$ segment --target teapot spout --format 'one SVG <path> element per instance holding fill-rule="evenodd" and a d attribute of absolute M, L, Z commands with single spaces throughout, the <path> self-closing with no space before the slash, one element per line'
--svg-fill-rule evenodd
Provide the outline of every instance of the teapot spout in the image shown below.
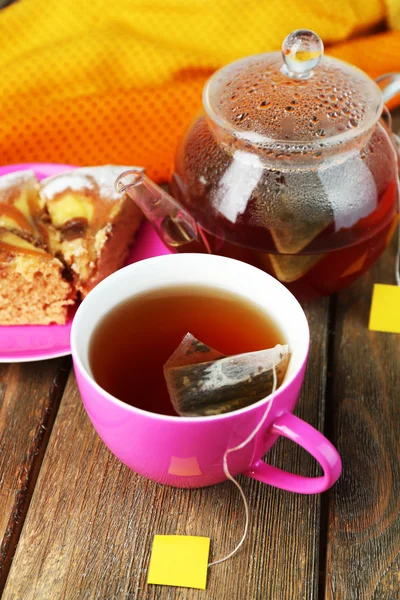
<path fill-rule="evenodd" d="M 122 172 L 115 182 L 115 189 L 121 193 L 127 193 L 137 205 L 151 224 L 162 241 L 169 247 L 176 248 L 193 243 L 200 244 L 203 252 L 211 253 L 207 239 L 201 229 L 187 210 L 183 207 L 169 194 L 145 175 L 143 171 L 135 169 Z"/>

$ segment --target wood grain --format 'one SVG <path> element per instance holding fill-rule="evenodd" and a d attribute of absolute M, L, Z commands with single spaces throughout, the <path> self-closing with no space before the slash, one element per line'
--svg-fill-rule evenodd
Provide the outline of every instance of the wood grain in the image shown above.
<path fill-rule="evenodd" d="M 326 598 L 337 600 L 394 600 L 400 597 L 400 353 L 400 335 L 371 332 L 367 328 L 373 282 L 394 284 L 394 259 L 397 239 L 392 244 L 371 272 L 339 296 L 336 324 L 336 338 L 333 371 L 332 401 L 334 412 L 331 422 L 334 441 L 343 459 L 343 475 L 330 495 L 327 562 Z"/>
<path fill-rule="evenodd" d="M 33 489 L 54 418 L 70 368 L 70 359 L 58 359 L 44 362 L 21 364 L 0 364 L 0 592 L 3 587 Z"/>
<path fill-rule="evenodd" d="M 2 600 L 54 600 L 174 599 L 263 600 L 312 600 L 316 598 L 318 581 L 319 496 L 302 496 L 279 491 L 242 476 L 240 480 L 250 504 L 251 524 L 248 538 L 239 554 L 229 562 L 210 568 L 207 591 L 147 585 L 146 580 L 153 534 L 187 534 L 211 536 L 211 557 L 216 559 L 229 553 L 240 538 L 244 522 L 244 508 L 238 492 L 230 482 L 199 490 L 183 490 L 165 487 L 144 479 L 118 462 L 98 438 L 87 417 L 80 400 L 74 377 L 68 381 Z M 321 429 L 323 420 L 326 368 L 326 331 L 328 301 L 324 300 L 308 310 L 313 337 L 310 365 L 297 413 Z M 279 440 L 269 458 L 273 464 L 304 474 L 315 475 L 319 472 L 311 458 L 288 442 Z"/>

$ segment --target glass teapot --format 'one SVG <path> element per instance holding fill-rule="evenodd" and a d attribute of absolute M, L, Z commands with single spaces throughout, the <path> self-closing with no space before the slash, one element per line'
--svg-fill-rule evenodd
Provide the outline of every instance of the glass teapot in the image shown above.
<path fill-rule="evenodd" d="M 116 188 L 129 194 L 151 222 L 164 243 L 180 251 L 217 253 L 241 259 L 269 272 L 300 296 L 328 295 L 347 285 L 367 270 L 387 246 L 396 228 L 398 217 L 398 157 L 395 137 L 391 130 L 390 115 L 383 103 L 400 90 L 400 78 L 394 75 L 382 77 L 381 87 L 360 70 L 334 58 L 323 56 L 323 43 L 311 30 L 299 30 L 290 34 L 283 43 L 282 51 L 248 57 L 223 67 L 208 80 L 203 93 L 204 112 L 195 118 L 179 145 L 170 186 L 174 198 L 139 171 L 125 171 L 116 182 Z"/>

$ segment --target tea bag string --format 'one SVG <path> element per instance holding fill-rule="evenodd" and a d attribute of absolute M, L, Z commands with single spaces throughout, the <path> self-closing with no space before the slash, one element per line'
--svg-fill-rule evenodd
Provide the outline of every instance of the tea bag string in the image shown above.
<path fill-rule="evenodd" d="M 397 252 L 395 262 L 395 274 L 396 282 L 397 286 L 400 286 L 400 220 L 399 218 L 398 227 L 398 235 Z M 399 207 L 399 214 L 400 212 L 400 206 Z M 399 203 L 400 204 L 400 200 Z"/>
<path fill-rule="evenodd" d="M 397 244 L 397 251 L 395 261 L 395 277 L 396 283 L 400 288 L 400 217 L 398 221 L 397 228 L 398 237 Z M 400 135 L 392 133 L 394 140 L 397 147 L 397 152 L 399 158 L 400 156 Z M 398 218 L 400 215 L 400 194 L 398 191 L 398 197 L 397 195 L 398 203 L 397 209 L 398 213 Z M 391 119 L 391 115 L 388 109 L 385 107 L 390 118 Z M 397 177 L 400 184 L 399 177 L 399 172 L 397 175 Z M 391 120 L 390 121 L 390 128 L 391 126 Z"/>
<path fill-rule="evenodd" d="M 400 193 L 398 193 L 398 218 L 397 231 L 398 235 L 397 246 L 397 252 L 395 262 L 395 277 L 397 286 L 400 286 L 400 217 L 399 219 L 400 213 Z M 400 153 L 400 139 L 397 135 L 395 138 L 398 147 Z"/>
<path fill-rule="evenodd" d="M 268 404 L 263 416 L 257 425 L 247 438 L 237 446 L 230 448 L 224 453 L 223 460 L 223 468 L 225 476 L 237 487 L 243 500 L 245 511 L 245 525 L 243 534 L 241 539 L 237 545 L 229 554 L 222 558 L 208 564 L 208 568 L 226 561 L 236 554 L 244 542 L 248 533 L 249 521 L 249 508 L 247 500 L 243 490 L 241 486 L 229 472 L 228 461 L 228 455 L 236 451 L 243 449 L 246 445 L 252 441 L 263 425 L 271 409 L 272 404 L 277 385 L 277 377 L 275 363 L 272 364 L 273 374 L 273 385 Z"/>

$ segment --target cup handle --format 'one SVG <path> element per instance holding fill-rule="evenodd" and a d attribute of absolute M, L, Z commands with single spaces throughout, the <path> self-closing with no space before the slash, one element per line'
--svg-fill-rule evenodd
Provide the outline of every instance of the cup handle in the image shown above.
<path fill-rule="evenodd" d="M 259 481 L 287 491 L 305 494 L 315 494 L 323 492 L 332 486 L 340 476 L 342 468 L 341 459 L 336 449 L 322 434 L 309 424 L 290 413 L 285 412 L 276 419 L 271 428 L 270 433 L 284 436 L 302 447 L 317 460 L 323 469 L 324 475 L 317 477 L 307 477 L 293 474 L 267 464 L 261 459 L 257 460 L 244 474 Z"/>

